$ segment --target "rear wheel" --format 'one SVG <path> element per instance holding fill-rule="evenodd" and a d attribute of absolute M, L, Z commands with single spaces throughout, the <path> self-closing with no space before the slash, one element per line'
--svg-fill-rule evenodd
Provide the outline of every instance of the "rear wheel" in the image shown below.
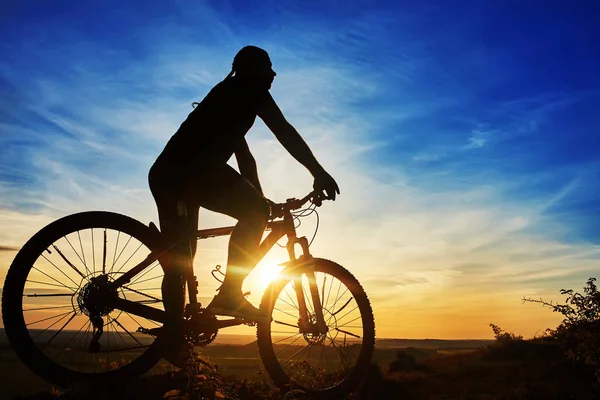
<path fill-rule="evenodd" d="M 314 397 L 341 398 L 359 385 L 362 381 L 370 365 L 374 348 L 375 332 L 373 315 L 369 300 L 360 284 L 351 273 L 336 263 L 322 259 L 314 259 L 316 282 L 324 318 L 328 328 L 327 333 L 323 334 L 299 327 L 299 309 L 294 280 L 300 278 L 311 324 L 316 327 L 316 315 L 314 303 L 311 299 L 305 267 L 289 267 L 282 271 L 282 278 L 270 285 L 262 299 L 261 308 L 273 317 L 271 322 L 258 324 L 257 334 L 259 351 L 264 367 L 275 384 L 284 390 L 299 389 L 309 393 Z"/>
<path fill-rule="evenodd" d="M 77 382 L 88 382 L 127 379 L 145 372 L 161 358 L 161 338 L 137 332 L 139 328 L 149 329 L 162 327 L 160 323 L 103 305 L 98 296 L 114 296 L 164 310 L 161 294 L 161 285 L 164 274 L 161 264 L 157 260 L 126 284 L 117 289 L 108 289 L 110 283 L 148 256 L 150 252 L 158 247 L 161 236 L 136 220 L 119 214 L 93 211 L 71 215 L 58 220 L 45 227 L 30 239 L 17 254 L 7 274 L 2 297 L 2 316 L 7 337 L 20 358 L 29 368 L 48 381 L 64 386 Z M 98 337 L 98 327 L 104 331 Z"/>

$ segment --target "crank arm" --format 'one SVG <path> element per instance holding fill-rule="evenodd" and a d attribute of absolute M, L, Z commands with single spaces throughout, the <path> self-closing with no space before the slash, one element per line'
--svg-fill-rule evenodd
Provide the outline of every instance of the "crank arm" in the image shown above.
<path fill-rule="evenodd" d="M 239 318 L 232 318 L 234 319 L 218 320 L 217 321 L 216 325 L 218 330 L 219 329 L 220 329 L 228 327 L 241 325 L 250 323 L 251 321 L 246 320 Z"/>

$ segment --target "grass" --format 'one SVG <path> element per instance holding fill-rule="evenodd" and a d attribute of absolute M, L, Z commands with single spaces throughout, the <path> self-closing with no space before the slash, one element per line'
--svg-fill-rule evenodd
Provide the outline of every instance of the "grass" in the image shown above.
<path fill-rule="evenodd" d="M 397 357 L 395 350 L 381 351 L 377 358 L 380 362 L 373 365 L 363 385 L 355 392 L 347 396 L 349 400 L 374 399 L 447 400 L 451 399 L 474 400 L 588 400 L 600 398 L 600 391 L 590 370 L 565 358 L 561 348 L 555 343 L 542 340 L 530 340 L 491 345 L 474 350 L 446 350 L 440 351 L 410 348 L 404 349 L 403 357 L 413 358 L 414 363 L 400 363 L 404 366 L 393 373 L 389 368 L 391 355 Z M 241 374 L 233 373 L 235 365 L 224 368 L 222 361 L 227 359 L 211 359 L 201 355 L 185 369 L 179 370 L 163 365 L 153 373 L 132 382 L 125 387 L 90 392 L 81 387 L 63 391 L 46 391 L 20 398 L 29 400 L 52 399 L 145 399 L 216 399 L 257 400 L 261 399 L 286 400 L 306 398 L 301 392 L 285 396 L 270 385 L 267 377 L 258 369 L 255 361 L 247 360 L 248 364 L 243 366 Z M 218 349 L 217 353 L 223 353 L 224 349 Z"/>

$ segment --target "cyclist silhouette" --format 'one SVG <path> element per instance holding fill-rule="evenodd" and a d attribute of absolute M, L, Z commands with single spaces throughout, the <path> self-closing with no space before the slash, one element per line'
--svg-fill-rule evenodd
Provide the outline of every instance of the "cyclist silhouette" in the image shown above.
<path fill-rule="evenodd" d="M 195 108 L 168 142 L 149 172 L 149 185 L 157 205 L 161 231 L 169 238 L 180 237 L 183 231 L 197 230 L 199 207 L 231 216 L 238 221 L 230 239 L 225 277 L 218 293 L 207 307 L 216 315 L 226 315 L 255 321 L 265 317 L 242 294 L 242 282 L 259 261 L 258 246 L 270 215 L 269 201 L 264 197 L 258 177 L 255 160 L 244 137 L 259 115 L 283 146 L 294 158 L 308 169 L 314 178 L 314 188 L 334 200 L 339 191 L 338 185 L 317 161 L 305 141 L 285 118 L 269 92 L 275 76 L 268 52 L 255 46 L 246 46 L 235 55 L 231 71 L 223 81 L 217 84 Z M 193 259 L 196 249 L 196 240 L 174 248 L 167 263 L 162 289 L 165 308 L 177 307 L 178 313 L 182 311 L 184 299 L 184 282 L 180 273 Z M 226 163 L 234 153 L 240 173 Z M 184 203 L 186 213 L 181 212 Z"/>

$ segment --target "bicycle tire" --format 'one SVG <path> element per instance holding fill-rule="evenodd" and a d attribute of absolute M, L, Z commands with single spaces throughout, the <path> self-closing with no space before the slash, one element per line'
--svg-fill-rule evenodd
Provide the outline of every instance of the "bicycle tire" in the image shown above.
<path fill-rule="evenodd" d="M 298 382 L 285 371 L 277 357 L 273 343 L 271 332 L 273 322 L 258 322 L 257 327 L 257 342 L 260 356 L 264 367 L 274 384 L 285 392 L 294 389 L 299 389 L 314 398 L 342 398 L 360 385 L 370 367 L 375 343 L 375 327 L 372 309 L 368 297 L 361 285 L 352 274 L 340 265 L 328 260 L 314 258 L 315 273 L 321 272 L 335 277 L 349 290 L 356 301 L 362 323 L 363 335 L 362 347 L 358 356 L 356 364 L 351 372 L 340 382 L 333 386 L 320 389 L 311 388 Z M 272 315 L 275 304 L 282 291 L 296 276 L 300 276 L 304 272 L 302 267 L 292 267 L 285 268 L 281 273 L 285 278 L 271 283 L 263 296 L 260 307 L 264 311 Z"/>
<path fill-rule="evenodd" d="M 149 227 L 134 219 L 120 214 L 100 211 L 90 211 L 67 216 L 53 222 L 36 233 L 20 250 L 13 261 L 7 273 L 2 296 L 2 312 L 5 331 L 9 341 L 23 363 L 36 374 L 50 382 L 65 387 L 75 384 L 90 384 L 111 381 L 124 381 L 144 373 L 157 363 L 162 356 L 163 348 L 161 337 L 157 337 L 149 347 L 135 359 L 126 365 L 101 373 L 75 371 L 55 362 L 45 355 L 34 342 L 26 325 L 23 307 L 25 285 L 30 271 L 37 260 L 57 239 L 81 230 L 95 228 L 111 229 L 128 235 L 145 245 L 150 251 L 158 247 L 162 237 L 158 231 L 153 231 Z"/>

